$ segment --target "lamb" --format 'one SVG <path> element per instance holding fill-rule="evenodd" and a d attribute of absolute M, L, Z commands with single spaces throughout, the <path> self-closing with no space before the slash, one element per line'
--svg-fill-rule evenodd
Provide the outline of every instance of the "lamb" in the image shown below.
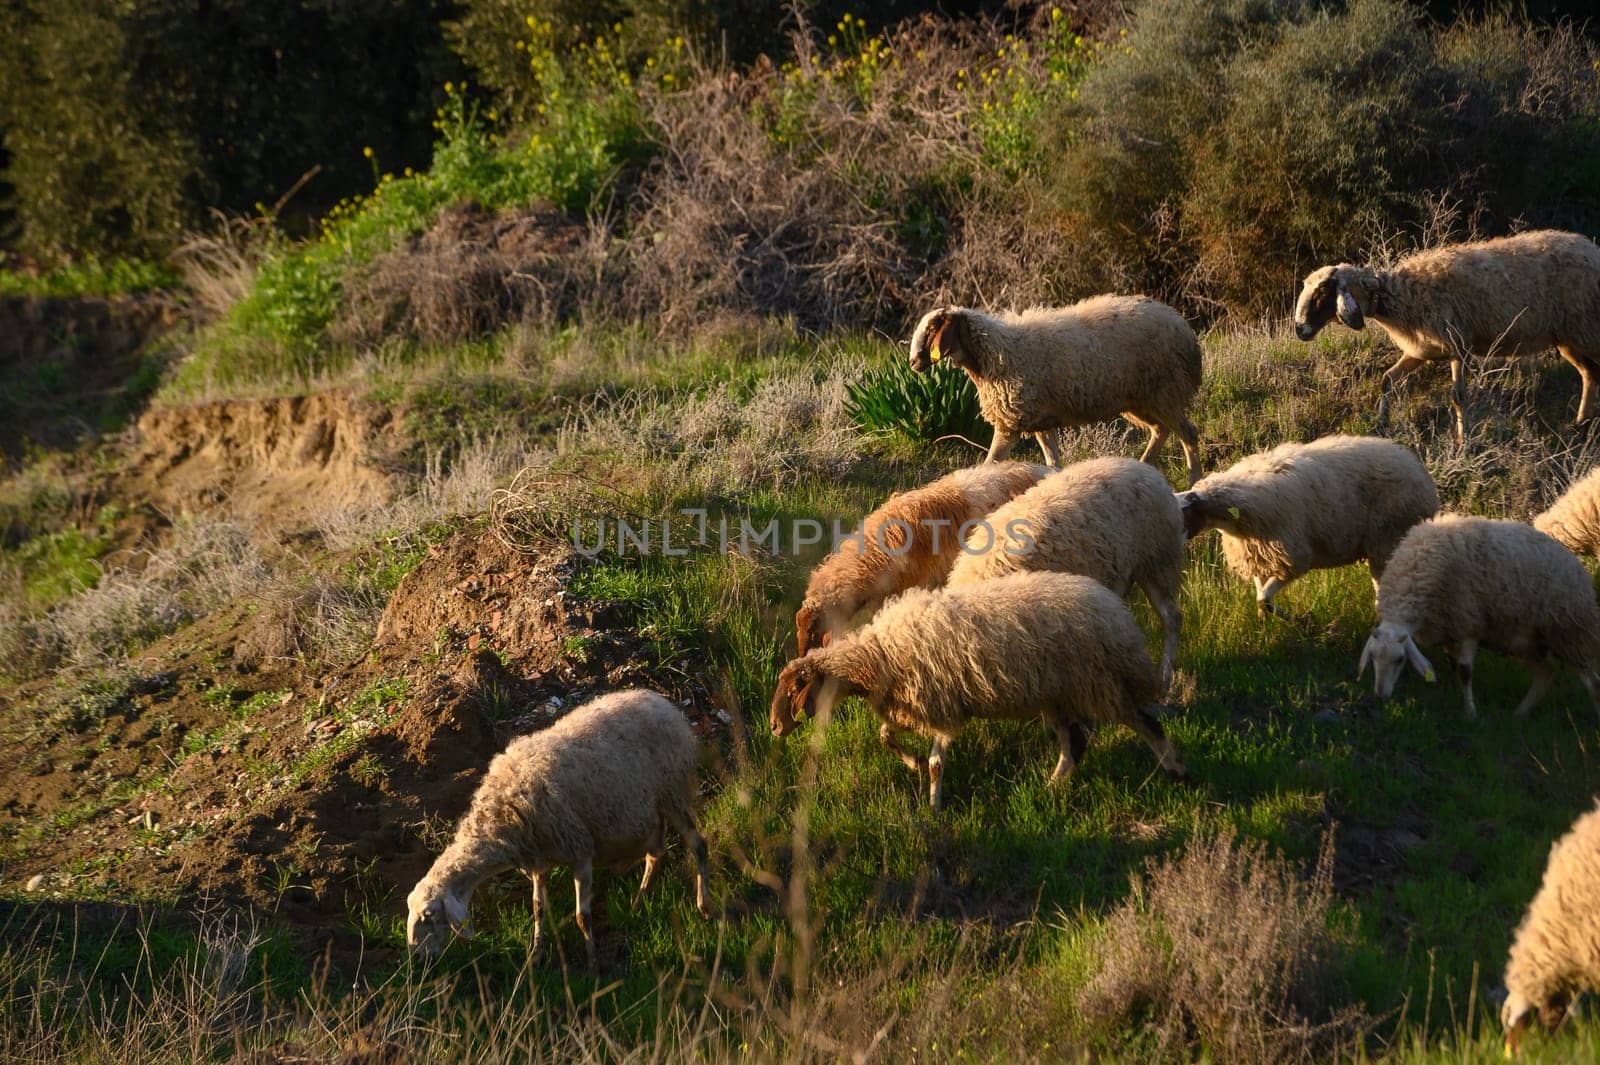
<path fill-rule="evenodd" d="M 1313 569 L 1338 567 L 1366 559 L 1376 590 L 1391 552 L 1414 525 L 1438 512 L 1437 488 L 1421 462 L 1405 448 L 1383 439 L 1335 435 L 1304 444 L 1290 443 L 1245 458 L 1229 469 L 1211 475 L 1178 497 L 1191 539 L 1212 526 L 1221 530 L 1225 558 L 1235 573 L 1254 582 L 1259 614 L 1275 613 L 1272 600 L 1284 585 Z"/>
<path fill-rule="evenodd" d="M 1600 466 L 1576 482 L 1547 510 L 1534 518 L 1534 527 L 1552 537 L 1576 554 L 1600 555 Z"/>
<path fill-rule="evenodd" d="M 1562 1022 L 1574 997 L 1580 992 L 1600 990 L 1600 929 L 1595 925 L 1600 911 L 1600 806 L 1581 816 L 1564 837 L 1552 846 L 1542 883 L 1518 927 L 1503 978 L 1508 993 L 1501 1010 L 1508 1056 L 1515 1053 L 1530 1019 L 1536 1017 L 1546 1029 L 1553 1029 Z"/>
<path fill-rule="evenodd" d="M 1522 523 L 1445 514 L 1415 527 L 1394 550 L 1378 591 L 1378 623 L 1364 647 L 1358 667 L 1359 678 L 1369 662 L 1374 666 L 1374 691 L 1381 699 L 1390 697 L 1406 662 L 1431 682 L 1435 672 L 1418 645 L 1443 645 L 1453 651 L 1463 688 L 1466 717 L 1477 717 L 1472 688 L 1473 660 L 1479 645 L 1525 661 L 1534 672 L 1533 683 L 1515 711 L 1524 717 L 1548 690 L 1554 675 L 1550 660 L 1574 666 L 1600 713 L 1600 614 L 1587 572 L 1575 556 L 1550 537 Z"/>
<path fill-rule="evenodd" d="M 1462 443 L 1466 435 L 1467 356 L 1528 356 L 1554 347 L 1581 374 L 1582 388 L 1576 420 L 1580 425 L 1592 416 L 1600 358 L 1600 247 L 1579 234 L 1547 230 L 1423 251 L 1409 256 L 1387 271 L 1348 263 L 1321 267 L 1305 278 L 1295 309 L 1295 330 L 1301 340 L 1309 341 L 1335 316 L 1351 329 L 1361 330 L 1368 318 L 1378 323 L 1400 350 L 1400 357 L 1383 376 L 1376 419 L 1381 427 L 1387 422 L 1391 390 L 1403 379 L 1428 362 L 1450 363 L 1456 439 Z"/>
<path fill-rule="evenodd" d="M 584 937 L 590 968 L 595 967 L 595 942 L 590 920 L 594 864 L 623 865 L 645 858 L 641 894 L 651 885 L 665 850 L 665 827 L 670 824 L 693 850 L 697 864 L 696 901 L 701 913 L 709 916 L 707 847 L 695 824 L 691 803 L 699 754 L 697 742 L 681 710 L 663 696 L 644 690 L 626 690 L 604 695 L 576 709 L 549 729 L 515 740 L 491 762 L 452 841 L 407 897 L 407 944 L 427 956 L 439 954 L 452 931 L 470 939 L 469 902 L 478 885 L 502 871 L 515 868 L 530 876 L 533 887 L 533 957 L 543 956 L 542 911 L 548 898 L 547 879 L 552 865 L 570 866 L 576 884 L 576 921 Z"/>
<path fill-rule="evenodd" d="M 864 609 L 872 614 L 891 595 L 912 587 L 936 588 L 944 584 L 970 526 L 1036 483 L 1051 471 L 1037 465 L 1011 462 L 957 470 L 922 487 L 894 495 L 865 518 L 859 537 L 842 540 L 835 551 L 814 570 L 796 617 L 798 653 L 802 656 L 818 642 L 824 645 L 847 628 L 852 618 Z"/>
<path fill-rule="evenodd" d="M 1092 577 L 1122 597 L 1137 583 L 1163 621 L 1165 637 L 1160 668 L 1163 688 L 1170 686 L 1181 628 L 1179 598 L 1186 536 L 1181 508 L 1164 477 L 1151 466 L 1126 458 L 1107 457 L 1074 464 L 1051 476 L 990 514 L 982 526 L 971 530 L 946 586 L 955 588 L 1015 572 L 1041 569 Z"/>
<path fill-rule="evenodd" d="M 840 697 L 863 693 L 880 719 L 879 739 L 913 770 L 928 769 L 931 806 L 941 808 L 944 758 L 955 736 L 970 718 L 1044 718 L 1061 751 L 1050 780 L 1065 781 L 1085 751 L 1088 725 L 1114 723 L 1128 724 L 1155 752 L 1171 776 L 1184 777 L 1187 771 L 1149 708 L 1163 691 L 1139 628 L 1122 599 L 1089 577 L 1048 572 L 1021 572 L 949 590 L 908 590 L 885 606 L 865 627 L 788 663 L 779 676 L 769 718 L 774 735 L 784 736 L 796 727 L 799 715 L 830 715 Z M 927 758 L 914 755 L 898 743 L 896 730 L 910 730 L 933 739 Z"/>
<path fill-rule="evenodd" d="M 1192 485 L 1203 473 L 1198 430 L 1185 414 L 1201 382 L 1201 349 L 1194 331 L 1174 309 L 1143 296 L 1101 295 L 1060 309 L 1038 308 L 996 315 L 959 307 L 944 307 L 928 312 L 917 325 L 911 342 L 910 367 L 924 373 L 945 354 L 973 380 L 983 416 L 994 429 L 987 461 L 995 462 L 1007 457 L 1025 432 L 1036 435 L 1051 467 L 1060 467 L 1060 443 L 1055 430 L 1123 417 L 1152 434 L 1141 460 L 1154 464 L 1171 432 L 1180 435 Z"/>

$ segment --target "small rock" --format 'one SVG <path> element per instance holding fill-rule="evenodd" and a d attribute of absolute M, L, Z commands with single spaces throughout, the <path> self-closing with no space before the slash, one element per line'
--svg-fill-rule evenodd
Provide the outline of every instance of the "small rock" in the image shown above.
<path fill-rule="evenodd" d="M 25 890 L 31 892 L 40 890 L 44 885 L 46 878 L 45 874 L 35 874 L 26 881 L 25 886 Z"/>
<path fill-rule="evenodd" d="M 715 717 L 724 725 L 731 725 L 731 717 L 725 709 L 719 708 L 715 710 Z"/>

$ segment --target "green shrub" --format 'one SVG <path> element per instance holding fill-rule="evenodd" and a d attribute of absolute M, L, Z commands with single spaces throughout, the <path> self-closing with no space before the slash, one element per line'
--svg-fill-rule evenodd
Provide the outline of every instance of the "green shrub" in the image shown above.
<path fill-rule="evenodd" d="M 313 166 L 321 168 L 300 201 L 322 207 L 371 179 L 360 147 L 375 146 L 386 160 L 403 164 L 425 160 L 430 139 L 426 121 L 439 84 L 456 70 L 441 35 L 445 0 L 409 4 L 372 0 L 332 5 L 310 0 L 263 5 L 241 0 L 159 0 L 138 4 L 108 4 L 101 0 L 12 0 L 0 38 L 0 122 L 11 157 L 5 171 L 20 250 L 51 265 L 84 255 L 149 257 L 167 253 L 208 207 L 247 212 L 278 200 Z"/>
<path fill-rule="evenodd" d="M 895 431 L 915 440 L 931 441 L 946 436 L 960 436 L 982 443 L 990 433 L 980 414 L 976 393 L 964 373 L 947 367 L 935 367 L 924 373 L 913 372 L 902 355 L 892 355 L 848 386 L 847 415 L 865 431 Z"/>
<path fill-rule="evenodd" d="M 1500 17 L 1440 30 L 1405 0 L 1359 0 L 1323 7 L 1292 0 L 1154 0 L 1142 6 L 1128 37 L 1088 73 L 1079 96 L 1047 117 L 1056 128 L 1055 198 L 1070 238 L 1081 250 L 1083 288 L 1136 288 L 1159 292 L 1198 313 L 1277 313 L 1288 305 L 1301 272 L 1321 262 L 1358 257 L 1402 233 L 1402 244 L 1462 237 L 1472 228 L 1501 233 L 1517 219 L 1587 228 L 1597 217 L 1583 177 L 1596 165 L 1593 117 L 1598 102 L 1593 47 L 1566 27 L 1542 29 Z"/>

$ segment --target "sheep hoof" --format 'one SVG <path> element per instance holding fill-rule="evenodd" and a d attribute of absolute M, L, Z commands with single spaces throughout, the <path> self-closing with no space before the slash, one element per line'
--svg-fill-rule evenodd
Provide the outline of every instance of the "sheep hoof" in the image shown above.
<path fill-rule="evenodd" d="M 1176 782 L 1187 782 L 1193 778 L 1186 766 L 1180 763 L 1175 766 L 1168 766 L 1164 767 L 1165 773 L 1169 780 Z"/>

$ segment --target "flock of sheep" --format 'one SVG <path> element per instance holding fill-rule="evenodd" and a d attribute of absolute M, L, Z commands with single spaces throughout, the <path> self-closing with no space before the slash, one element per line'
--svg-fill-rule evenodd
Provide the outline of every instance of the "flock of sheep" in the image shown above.
<path fill-rule="evenodd" d="M 1383 438 L 1339 436 L 1283 445 L 1202 478 L 1199 432 L 1186 413 L 1201 381 L 1201 348 L 1191 328 L 1170 308 L 1144 297 L 1100 296 L 1063 309 L 997 315 L 943 307 L 923 317 L 911 340 L 910 365 L 918 372 L 945 358 L 970 376 L 994 438 L 985 463 L 889 498 L 814 571 L 796 617 L 798 655 L 780 671 L 769 719 L 777 736 L 859 694 L 879 717 L 881 742 L 929 782 L 929 803 L 941 806 L 944 762 L 955 737 L 970 718 L 1042 718 L 1059 744 L 1053 782 L 1071 775 L 1098 724 L 1128 725 L 1175 778 L 1188 772 L 1153 711 L 1170 684 L 1182 629 L 1178 601 L 1186 541 L 1217 528 L 1229 568 L 1252 583 L 1263 615 L 1283 586 L 1309 571 L 1366 561 L 1375 586 L 1377 622 L 1360 654 L 1358 676 L 1373 668 L 1376 694 L 1388 698 L 1407 665 L 1431 682 L 1436 675 L 1423 647 L 1442 648 L 1455 661 L 1468 717 L 1475 715 L 1471 669 L 1480 646 L 1524 661 L 1534 678 L 1516 713 L 1527 714 L 1549 689 L 1556 665 L 1574 668 L 1600 711 L 1600 611 L 1588 572 L 1573 552 L 1600 553 L 1600 469 L 1581 480 L 1533 524 L 1439 513 L 1438 492 L 1420 460 Z M 592 964 L 591 881 L 593 866 L 646 860 L 641 892 L 655 877 L 669 825 L 689 843 L 698 864 L 697 906 L 709 914 L 706 847 L 692 815 L 697 744 L 679 709 L 656 693 L 627 690 L 596 699 L 547 730 L 515 741 L 491 763 L 454 840 L 408 897 L 407 942 L 435 954 L 453 932 L 470 936 L 469 898 L 485 878 L 513 868 L 532 877 L 536 955 L 550 868 L 573 869 L 579 922 Z M 1465 436 L 1465 357 L 1558 350 L 1583 376 L 1579 422 L 1589 417 L 1600 356 L 1600 248 L 1579 235 L 1545 231 L 1419 253 L 1386 270 L 1342 264 L 1307 277 L 1295 309 L 1295 333 L 1307 341 L 1335 317 L 1354 330 L 1377 321 L 1404 353 L 1382 380 L 1381 423 L 1393 383 L 1428 361 L 1451 363 L 1457 436 Z M 1600 808 L 1558 844 L 1511 952 L 1502 1017 L 1512 1050 L 1531 1017 L 1558 1024 L 1576 992 L 1600 988 L 1600 938 L 1591 934 L 1600 892 Z M 1122 415 L 1152 433 L 1140 462 L 1111 456 L 1060 467 L 1060 430 Z M 1157 665 L 1124 598 L 1139 586 L 1163 623 L 1163 653 Z M 1177 494 L 1151 464 L 1174 432 L 1184 448 L 1191 486 Z M 1050 467 L 1003 461 L 1025 433 L 1037 436 Z M 904 731 L 932 741 L 926 757 L 901 744 Z"/>

